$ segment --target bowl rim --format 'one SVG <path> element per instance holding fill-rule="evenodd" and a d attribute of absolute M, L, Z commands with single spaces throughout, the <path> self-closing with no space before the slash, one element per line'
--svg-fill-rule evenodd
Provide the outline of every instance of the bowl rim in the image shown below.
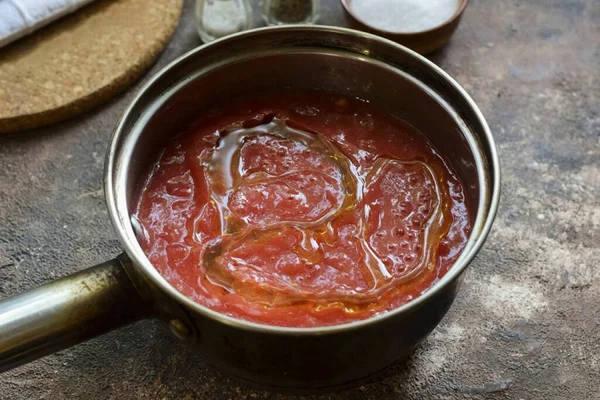
<path fill-rule="evenodd" d="M 340 27 L 305 25 L 279 26 L 261 28 L 235 34 L 195 48 L 174 59 L 148 80 L 129 103 L 118 122 L 109 143 L 105 162 L 104 183 L 105 196 L 109 217 L 119 239 L 135 269 L 139 271 L 164 293 L 189 309 L 220 323 L 244 330 L 281 335 L 304 336 L 311 336 L 333 334 L 363 328 L 411 311 L 431 299 L 439 292 L 460 276 L 481 248 L 489 233 L 497 212 L 500 194 L 500 164 L 494 139 L 487 123 L 480 110 L 462 87 L 440 68 L 426 58 L 411 50 L 390 40 L 364 32 Z M 364 319 L 342 324 L 312 327 L 286 327 L 248 321 L 226 315 L 195 302 L 172 286 L 154 267 L 142 251 L 135 237 L 131 226 L 128 207 L 119 185 L 126 174 L 119 173 L 119 169 L 125 168 L 119 162 L 121 158 L 131 155 L 132 148 L 122 150 L 120 145 L 129 138 L 135 129 L 127 130 L 127 122 L 131 119 L 137 104 L 151 87 L 180 63 L 211 46 L 239 40 L 247 36 L 268 34 L 272 32 L 289 31 L 294 32 L 308 30 L 324 35 L 332 33 L 348 36 L 362 36 L 365 40 L 381 42 L 418 59 L 443 77 L 463 98 L 471 109 L 482 128 L 482 133 L 489 144 L 487 159 L 489 166 L 487 183 L 489 198 L 480 198 L 474 226 L 482 225 L 474 241 L 470 238 L 458 259 L 454 262 L 445 275 L 424 292 L 414 299 L 396 308 Z M 134 128 L 140 122 L 136 119 L 131 127 Z M 119 175 L 120 179 L 116 180 L 114 175 Z"/>
<path fill-rule="evenodd" d="M 357 13 L 353 11 L 350 4 L 352 0 L 340 0 L 341 3 L 345 11 L 355 20 L 360 24 L 379 34 L 391 37 L 415 37 L 432 33 L 452 24 L 459 18 L 460 18 L 468 4 L 469 0 L 460 0 L 460 5 L 453 15 L 448 19 L 440 24 L 425 30 L 415 31 L 392 31 L 380 28 L 365 22 L 365 20 L 357 15 Z"/>

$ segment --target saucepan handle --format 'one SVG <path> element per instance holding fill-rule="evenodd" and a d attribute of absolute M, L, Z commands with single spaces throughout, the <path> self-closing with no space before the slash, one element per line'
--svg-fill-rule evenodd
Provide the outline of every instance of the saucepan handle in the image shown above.
<path fill-rule="evenodd" d="M 149 307 L 142 301 L 118 259 L 114 259 L 72 275 L 0 301 L 0 372 L 1 372 L 104 333 L 147 316 Z"/>

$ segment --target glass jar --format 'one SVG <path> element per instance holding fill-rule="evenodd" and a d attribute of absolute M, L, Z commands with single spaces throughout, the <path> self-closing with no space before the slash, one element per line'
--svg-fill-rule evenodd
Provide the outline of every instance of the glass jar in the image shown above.
<path fill-rule="evenodd" d="M 263 18 L 268 25 L 295 24 L 311 24 L 316 23 L 319 15 L 319 0 L 264 0 L 263 14 Z"/>
<path fill-rule="evenodd" d="M 196 20 L 197 30 L 202 40 L 206 43 L 224 36 L 250 29 L 252 26 L 252 10 L 251 6 L 247 0 L 196 0 Z"/>

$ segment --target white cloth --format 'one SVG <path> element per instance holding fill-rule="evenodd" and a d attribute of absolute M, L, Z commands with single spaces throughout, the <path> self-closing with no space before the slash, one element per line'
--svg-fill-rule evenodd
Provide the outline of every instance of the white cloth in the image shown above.
<path fill-rule="evenodd" d="M 78 9 L 94 0 L 0 0 L 0 47 L 32 32 L 61 17 Z"/>

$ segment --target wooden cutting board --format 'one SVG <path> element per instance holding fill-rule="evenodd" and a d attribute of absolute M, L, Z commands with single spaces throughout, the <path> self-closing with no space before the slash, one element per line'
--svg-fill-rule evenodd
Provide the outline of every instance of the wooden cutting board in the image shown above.
<path fill-rule="evenodd" d="M 54 23 L 7 47 L 0 49 L 0 133 L 12 132 L 49 124 L 71 117 L 107 100 L 131 84 L 148 69 L 167 44 L 177 25 L 184 0 L 98 0 L 73 14 Z"/>

